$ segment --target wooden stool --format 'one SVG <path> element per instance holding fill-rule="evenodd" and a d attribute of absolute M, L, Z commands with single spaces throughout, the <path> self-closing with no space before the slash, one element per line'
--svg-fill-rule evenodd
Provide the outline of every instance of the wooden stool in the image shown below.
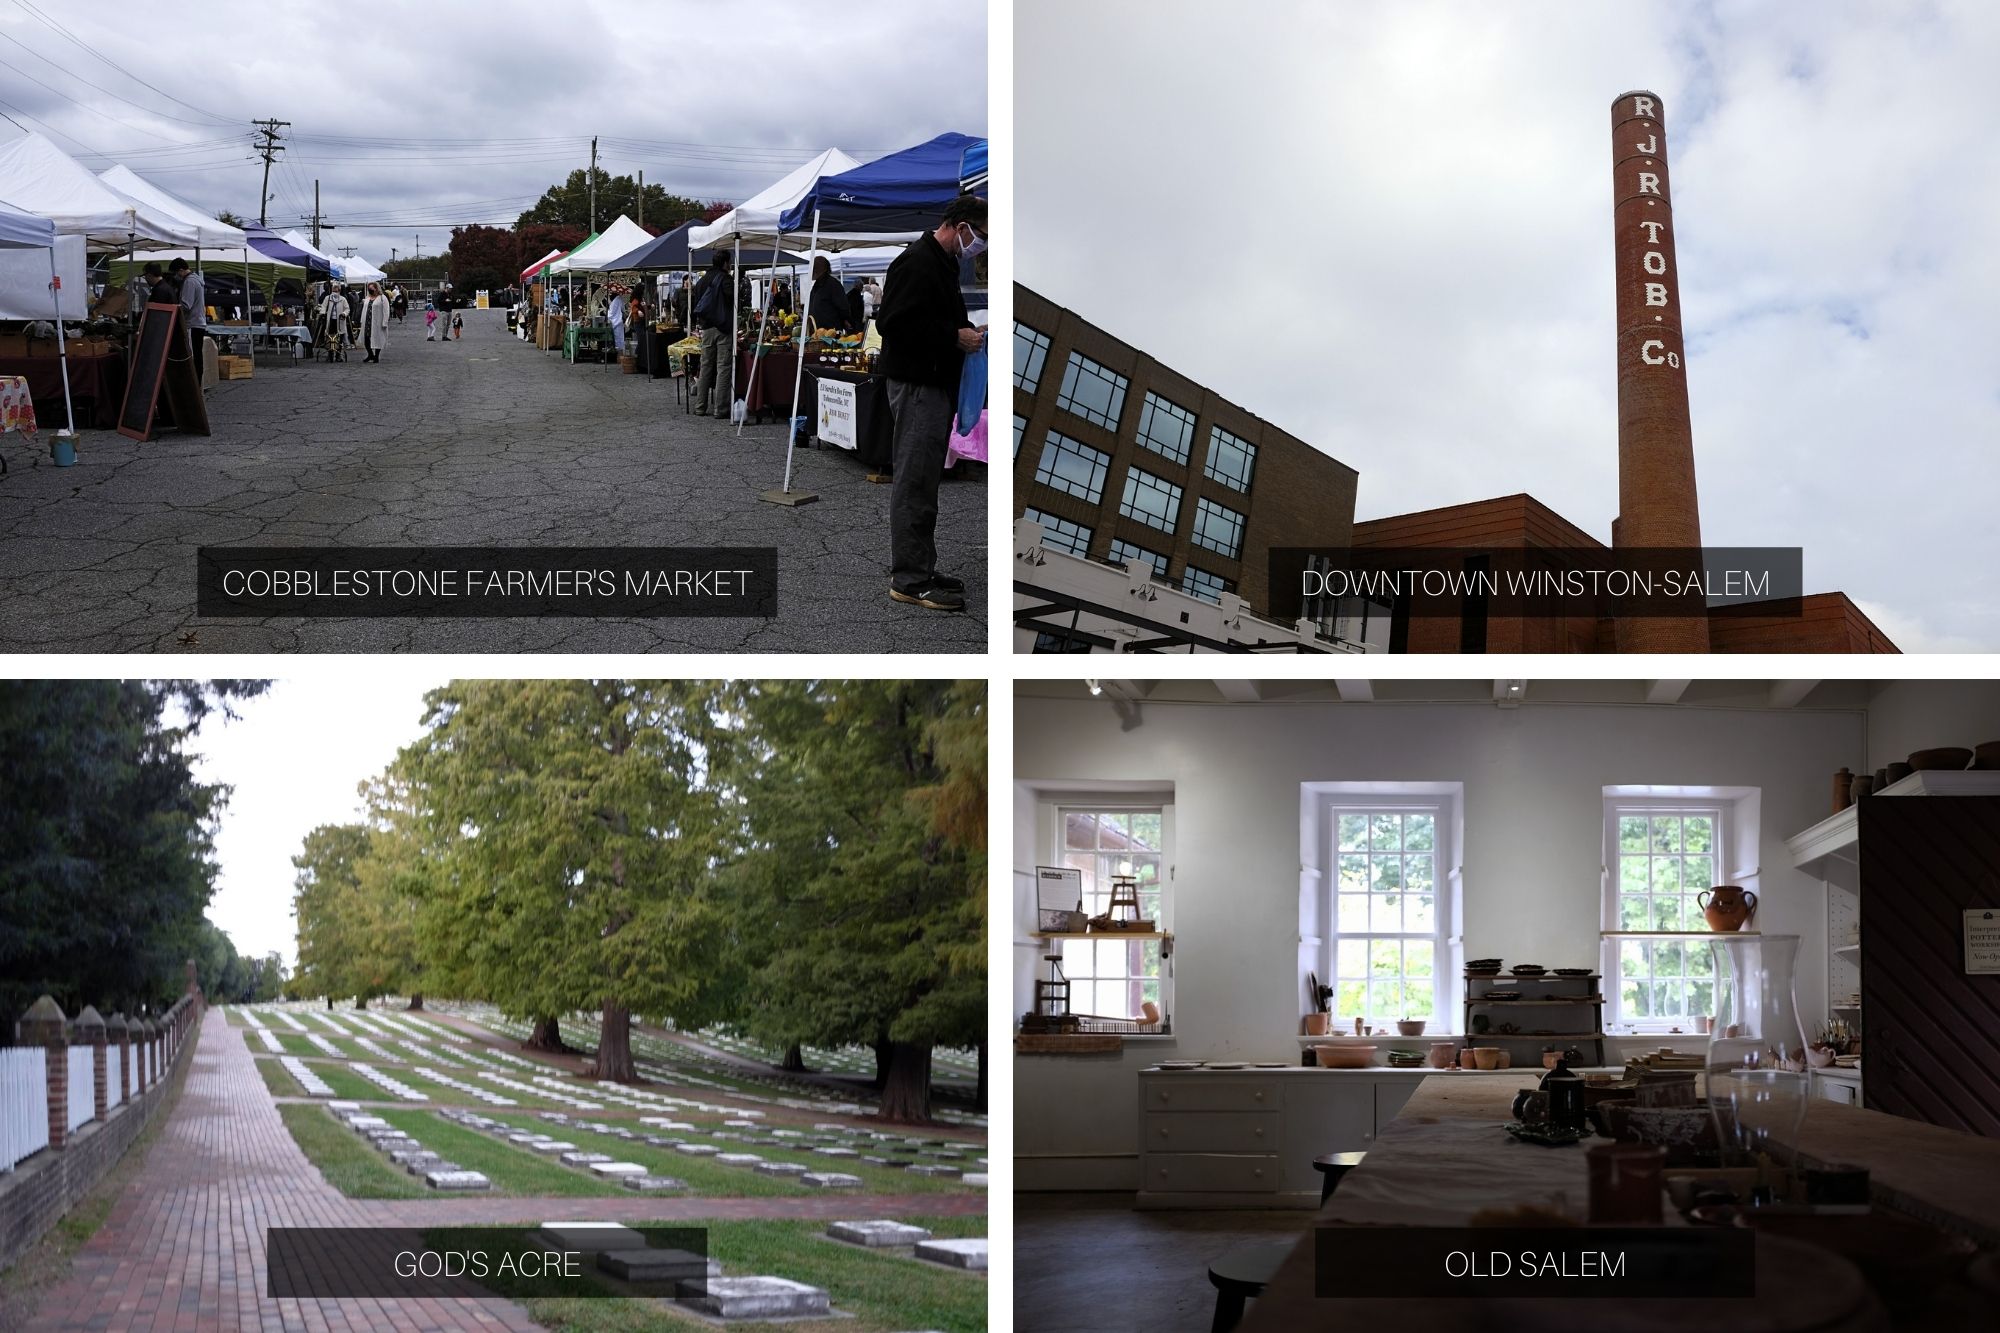
<path fill-rule="evenodd" d="M 1296 1238 L 1272 1241 L 1247 1242 L 1232 1248 L 1209 1265 L 1208 1278 L 1218 1291 L 1212 1323 L 1212 1333 L 1228 1333 L 1243 1317 L 1247 1300 L 1261 1295 L 1278 1268 L 1297 1243 Z"/>
<path fill-rule="evenodd" d="M 1322 1175 L 1321 1206 L 1325 1204 L 1347 1172 L 1360 1165 L 1366 1156 L 1366 1152 L 1342 1152 L 1316 1156 L 1313 1160 L 1314 1169 Z"/>

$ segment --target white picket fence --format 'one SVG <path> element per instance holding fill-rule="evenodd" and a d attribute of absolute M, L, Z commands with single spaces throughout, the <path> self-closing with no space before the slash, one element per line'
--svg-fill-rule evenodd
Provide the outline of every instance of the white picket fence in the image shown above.
<path fill-rule="evenodd" d="M 0 1048 L 0 1171 L 11 1170 L 15 1163 L 49 1146 L 46 1084 L 47 1076 L 46 1047 Z"/>
<path fill-rule="evenodd" d="M 95 1114 L 94 1078 L 96 1053 L 94 1047 L 71 1045 L 67 1051 L 68 1074 L 67 1085 L 67 1129 L 72 1132 L 91 1120 Z"/>

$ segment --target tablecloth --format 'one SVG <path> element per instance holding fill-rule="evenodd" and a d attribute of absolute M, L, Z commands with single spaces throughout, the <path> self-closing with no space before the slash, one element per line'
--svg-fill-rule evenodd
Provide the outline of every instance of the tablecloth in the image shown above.
<path fill-rule="evenodd" d="M 78 428 L 115 429 L 125 390 L 126 368 L 124 352 L 116 350 L 97 356 L 69 356 L 68 361 L 71 402 Z M 64 420 L 62 361 L 56 357 L 0 358 L 0 376 L 25 377 L 39 418 L 61 424 Z"/>
<path fill-rule="evenodd" d="M 18 431 L 29 436 L 35 435 L 38 426 L 28 379 L 20 375 L 0 375 L 0 433 Z"/>

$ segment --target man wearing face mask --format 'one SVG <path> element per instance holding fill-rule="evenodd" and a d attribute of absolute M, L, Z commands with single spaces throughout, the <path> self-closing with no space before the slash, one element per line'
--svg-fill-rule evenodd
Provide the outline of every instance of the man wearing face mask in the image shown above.
<path fill-rule="evenodd" d="M 876 320 L 883 344 L 875 368 L 886 378 L 893 425 L 893 475 L 891 501 L 892 600 L 938 610 L 964 611 L 963 580 L 937 572 L 935 540 L 938 489 L 941 482 L 964 356 L 983 347 L 985 333 L 972 325 L 960 289 L 960 262 L 980 254 L 986 246 L 987 210 L 986 200 L 965 194 L 949 205 L 938 227 L 908 247 L 890 266 Z"/>

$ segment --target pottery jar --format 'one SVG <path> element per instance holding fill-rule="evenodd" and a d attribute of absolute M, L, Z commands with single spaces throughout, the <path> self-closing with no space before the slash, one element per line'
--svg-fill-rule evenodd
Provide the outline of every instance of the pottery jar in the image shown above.
<path fill-rule="evenodd" d="M 1587 1150 L 1589 1221 L 1594 1224 L 1659 1224 L 1662 1217 L 1661 1201 L 1666 1151 L 1658 1146 L 1614 1142 L 1595 1146 Z"/>
<path fill-rule="evenodd" d="M 1716 932 L 1731 932 L 1740 930 L 1753 918 L 1757 904 L 1757 894 L 1734 885 L 1720 885 L 1697 895 L 1697 904 L 1702 907 L 1709 929 Z"/>
<path fill-rule="evenodd" d="M 1455 1043 L 1447 1042 L 1432 1043 L 1429 1048 L 1428 1063 L 1430 1067 L 1440 1069 L 1450 1068 L 1455 1062 L 1457 1050 Z"/>

